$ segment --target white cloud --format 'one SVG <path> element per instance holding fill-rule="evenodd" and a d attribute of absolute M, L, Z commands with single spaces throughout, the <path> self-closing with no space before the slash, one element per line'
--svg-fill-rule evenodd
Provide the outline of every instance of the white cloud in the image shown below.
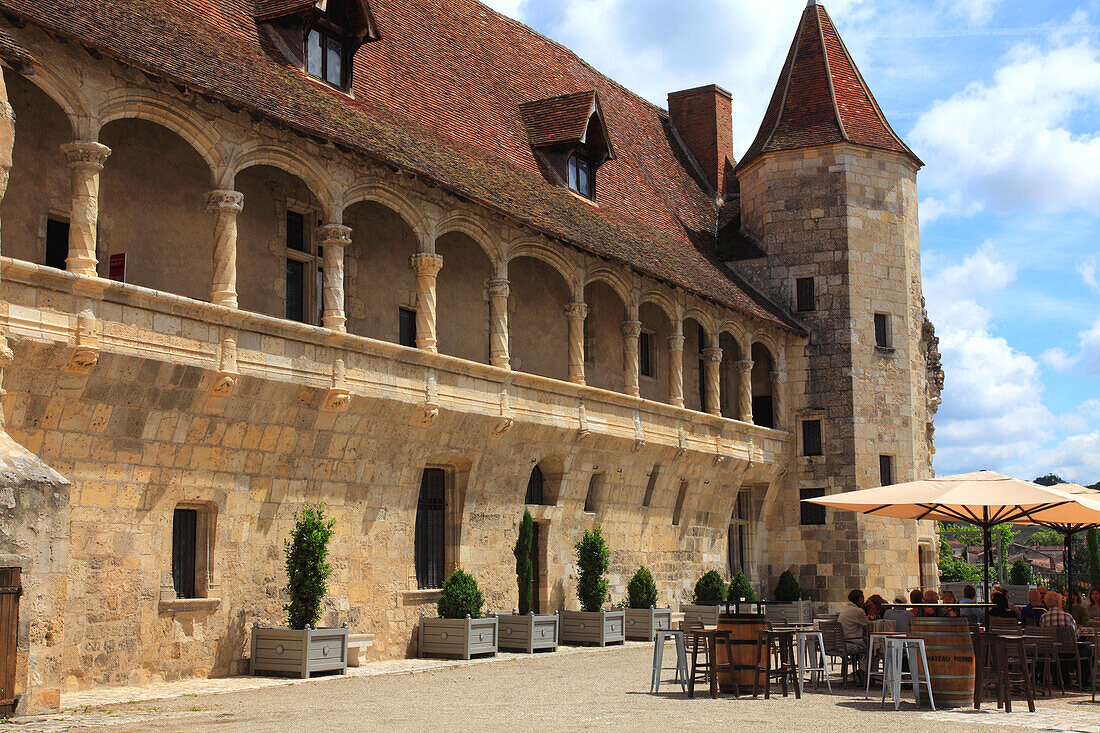
<path fill-rule="evenodd" d="M 1075 119 L 1100 111 L 1100 52 L 1089 38 L 1069 41 L 1075 25 L 1087 25 L 1087 17 L 1078 11 L 1068 25 L 1051 33 L 1042 47 L 1029 43 L 1017 43 L 1005 58 L 1005 62 L 990 82 L 974 82 L 951 98 L 937 102 L 919 117 L 910 138 L 929 165 L 926 178 L 941 198 L 966 200 L 999 207 L 1034 206 L 1046 211 L 1091 210 L 1100 192 L 1100 135 L 1092 131 L 1078 135 L 1072 131 Z"/>
<path fill-rule="evenodd" d="M 1100 374 L 1100 320 L 1097 320 L 1090 328 L 1078 334 L 1079 342 L 1077 354 L 1071 354 L 1061 347 L 1046 350 L 1041 357 L 1044 363 L 1061 373 L 1080 372 L 1087 374 Z"/>
<path fill-rule="evenodd" d="M 983 208 L 982 204 L 976 200 L 964 198 L 959 192 L 952 192 L 945 198 L 939 198 L 930 196 L 921 200 L 919 207 L 919 223 L 922 228 L 930 225 L 942 218 L 958 216 L 965 217 L 973 216 L 981 212 Z"/>
<path fill-rule="evenodd" d="M 999 0 L 949 0 L 945 2 L 941 0 L 937 5 L 951 16 L 961 18 L 975 24 L 985 24 L 992 19 L 994 10 Z"/>
<path fill-rule="evenodd" d="M 1098 264 L 1096 255 L 1090 255 L 1077 265 L 1077 272 L 1088 287 L 1095 292 L 1100 293 L 1100 282 L 1098 282 Z"/>
<path fill-rule="evenodd" d="M 1075 366 L 1076 360 L 1067 353 L 1064 348 L 1058 348 L 1047 349 L 1041 356 L 1041 360 L 1046 364 L 1058 372 L 1068 372 Z"/>

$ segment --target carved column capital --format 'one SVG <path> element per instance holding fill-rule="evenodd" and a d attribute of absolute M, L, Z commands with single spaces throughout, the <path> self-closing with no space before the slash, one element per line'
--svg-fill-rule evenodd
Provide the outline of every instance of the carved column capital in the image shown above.
<path fill-rule="evenodd" d="M 65 155 L 67 164 L 73 169 L 85 169 L 97 173 L 101 171 L 111 151 L 107 146 L 95 141 L 74 141 L 61 146 L 61 151 Z"/>
<path fill-rule="evenodd" d="M 745 359 L 747 360 L 738 360 L 735 364 L 738 370 L 742 373 L 751 373 L 754 365 L 754 361 Z"/>
<path fill-rule="evenodd" d="M 640 321 L 628 320 L 621 323 L 621 332 L 624 338 L 631 338 L 636 339 L 640 337 L 642 330 L 642 324 Z"/>
<path fill-rule="evenodd" d="M 329 223 L 322 225 L 317 228 L 317 234 L 318 242 L 323 246 L 348 246 L 351 242 L 351 228 L 340 224 Z"/>
<path fill-rule="evenodd" d="M 704 348 L 701 353 L 706 363 L 713 364 L 719 364 L 722 362 L 723 352 L 721 348 L 715 347 L 711 347 L 707 348 Z"/>
<path fill-rule="evenodd" d="M 437 254 L 419 253 L 411 256 L 410 261 L 410 265 L 416 275 L 421 277 L 426 276 L 433 277 L 437 275 L 443 266 L 443 257 Z"/>
<path fill-rule="evenodd" d="M 214 213 L 239 213 L 243 210 L 244 202 L 244 197 L 242 193 L 233 190 L 225 189 L 216 189 L 208 192 L 203 196 L 204 207 L 206 211 Z"/>
<path fill-rule="evenodd" d="M 564 308 L 565 315 L 571 319 L 586 319 L 588 312 L 588 307 L 584 302 L 574 301 L 566 304 Z"/>
<path fill-rule="evenodd" d="M 784 384 L 787 380 L 787 376 L 785 372 L 779 371 L 771 371 L 769 375 L 772 383 L 775 384 Z"/>
<path fill-rule="evenodd" d="M 685 341 L 685 336 L 670 336 L 668 339 L 669 350 L 683 352 Z"/>
<path fill-rule="evenodd" d="M 500 278 L 495 278 L 488 281 L 488 293 L 490 298 L 507 298 L 510 294 L 510 284 L 509 280 Z"/>

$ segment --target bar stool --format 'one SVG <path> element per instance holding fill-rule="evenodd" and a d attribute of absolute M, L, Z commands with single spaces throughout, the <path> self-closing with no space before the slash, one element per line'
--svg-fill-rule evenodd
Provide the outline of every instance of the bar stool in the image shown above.
<path fill-rule="evenodd" d="M 886 640 L 892 637 L 903 637 L 904 633 L 891 631 L 889 632 L 884 631 L 882 632 L 872 632 L 869 637 L 867 655 L 866 668 L 865 699 L 869 699 L 869 693 L 871 678 L 874 673 L 874 664 L 877 659 L 876 652 L 876 646 L 879 647 L 883 655 L 883 667 L 885 667 L 885 644 Z M 882 674 L 885 675 L 885 668 Z"/>
<path fill-rule="evenodd" d="M 823 675 L 830 694 L 832 694 L 830 675 L 824 651 L 824 643 L 823 634 L 818 630 L 798 630 L 796 634 L 797 648 L 798 680 L 799 688 L 804 691 L 804 679 L 806 672 L 810 673 L 811 681 L 816 691 L 820 677 Z"/>
<path fill-rule="evenodd" d="M 1032 687 L 1033 671 L 1028 655 L 1024 635 L 1004 636 L 984 634 L 977 637 L 978 652 L 974 696 L 974 707 L 979 710 L 987 685 L 995 688 L 998 708 L 1003 708 L 1006 713 L 1012 712 L 1012 690 L 1015 685 L 1023 688 L 1030 713 L 1035 711 L 1034 692 Z"/>
<path fill-rule="evenodd" d="M 932 710 L 936 711 L 927 664 L 924 640 L 920 638 L 897 636 L 885 639 L 884 665 L 881 703 L 884 705 L 888 685 L 897 711 L 900 707 L 901 689 L 905 676 L 911 682 L 916 704 L 920 705 L 920 685 L 922 681 L 920 670 L 926 670 L 923 680 Z M 903 672 L 902 655 L 904 654 L 908 661 L 909 672 Z M 917 654 L 915 659 L 914 650 Z"/>
<path fill-rule="evenodd" d="M 682 691 L 686 692 L 688 675 L 687 662 L 687 653 L 683 630 L 656 630 L 652 677 L 650 693 L 658 694 L 663 671 L 676 670 L 676 675 L 672 682 L 680 684 Z M 663 654 L 665 642 L 670 639 L 675 642 L 676 663 L 674 667 L 663 667 Z"/>
<path fill-rule="evenodd" d="M 688 682 L 688 697 L 693 699 L 696 682 L 708 681 L 710 686 L 710 693 L 712 698 L 718 698 L 718 687 L 716 657 L 718 630 L 701 627 L 691 627 L 685 630 L 685 636 L 692 644 L 690 671 Z M 703 655 L 703 663 L 699 662 L 700 651 Z"/>
<path fill-rule="evenodd" d="M 793 686 L 796 699 L 801 699 L 801 690 L 796 678 L 797 672 L 794 657 L 794 632 L 787 630 L 758 630 L 757 635 L 758 640 L 757 651 L 757 659 L 753 680 L 753 698 L 757 697 L 760 677 L 764 675 L 764 685 L 765 699 L 770 699 L 770 686 L 772 678 L 776 677 L 781 683 L 784 697 L 788 696 L 788 682 Z M 773 657 L 776 663 L 773 667 Z"/>

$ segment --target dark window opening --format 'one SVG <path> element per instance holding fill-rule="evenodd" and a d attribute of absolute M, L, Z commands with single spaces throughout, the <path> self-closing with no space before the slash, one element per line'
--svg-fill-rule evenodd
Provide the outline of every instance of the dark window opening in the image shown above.
<path fill-rule="evenodd" d="M 343 71 L 345 64 L 345 43 L 343 39 L 326 28 L 313 27 L 308 33 L 306 39 L 306 49 L 307 71 L 310 75 L 323 80 L 333 86 L 341 89 L 345 87 L 345 83 Z"/>
<path fill-rule="evenodd" d="M 532 505 L 542 505 L 544 502 L 544 476 L 540 467 L 536 465 L 531 472 L 527 486 L 525 500 L 525 504 Z"/>
<path fill-rule="evenodd" d="M 595 348 L 593 334 L 591 326 L 591 318 L 585 317 L 583 321 L 583 338 L 584 360 L 585 364 L 590 365 L 594 364 L 594 352 Z"/>
<path fill-rule="evenodd" d="M 307 252 L 305 230 L 305 215 L 299 212 L 288 210 L 286 218 L 286 246 L 290 249 L 302 252 Z"/>
<path fill-rule="evenodd" d="M 412 347 L 416 347 L 416 311 L 411 309 L 403 308 L 399 308 L 399 344 L 403 346 Z"/>
<path fill-rule="evenodd" d="M 764 395 L 752 397 L 752 411 L 754 423 L 762 427 L 770 428 L 774 428 L 774 420 L 773 401 L 771 395 Z"/>
<path fill-rule="evenodd" d="M 886 455 L 879 455 L 880 486 L 888 486 L 894 484 L 893 465 L 893 457 Z"/>
<path fill-rule="evenodd" d="M 639 337 L 639 367 L 640 375 L 652 378 L 656 376 L 655 362 L 652 346 L 652 334 L 642 331 Z"/>
<path fill-rule="evenodd" d="M 874 319 L 876 346 L 883 348 L 890 348 L 889 335 L 889 323 L 887 314 L 875 313 Z"/>
<path fill-rule="evenodd" d="M 286 319 L 301 322 L 305 322 L 305 292 L 306 288 L 305 277 L 305 263 L 301 261 L 287 258 L 286 263 Z"/>
<path fill-rule="evenodd" d="M 745 492 L 739 492 L 736 499 L 734 512 L 729 526 L 728 551 L 729 572 L 731 576 L 738 571 L 745 572 L 746 562 L 746 540 L 748 524 L 747 520 L 746 497 Z"/>
<path fill-rule="evenodd" d="M 593 198 L 593 182 L 590 173 L 590 165 L 588 160 L 578 154 L 573 154 L 568 161 L 568 187 L 573 190 L 582 195 L 589 198 Z"/>
<path fill-rule="evenodd" d="M 826 507 L 818 504 L 807 503 L 803 500 L 800 504 L 802 526 L 821 526 L 826 524 Z M 825 489 L 802 489 L 800 492 L 800 499 L 804 500 L 818 498 L 825 495 Z"/>
<path fill-rule="evenodd" d="M 643 498 L 642 507 L 648 507 L 651 505 L 659 475 L 659 465 L 653 467 L 653 469 L 650 474 L 646 489 Z"/>
<path fill-rule="evenodd" d="M 698 362 L 699 368 L 698 378 L 700 401 L 700 411 L 705 413 L 707 407 L 706 371 L 705 362 L 703 355 L 703 351 L 706 347 L 706 333 L 700 324 L 698 331 L 698 340 L 699 358 Z"/>
<path fill-rule="evenodd" d="M 178 508 L 174 510 L 173 521 L 172 556 L 172 572 L 174 589 L 177 598 L 196 598 L 196 562 L 198 511 L 194 509 L 182 509 Z"/>
<path fill-rule="evenodd" d="M 808 420 L 802 422 L 803 444 L 803 455 L 808 456 L 819 456 L 823 455 L 822 435 L 822 420 Z"/>
<path fill-rule="evenodd" d="M 443 469 L 426 468 L 423 473 L 417 509 L 414 544 L 415 563 L 418 587 L 422 589 L 442 587 L 445 558 L 445 492 L 446 474 Z"/>
<path fill-rule="evenodd" d="M 51 267 L 62 270 L 66 269 L 66 262 L 68 254 L 69 223 L 55 219 L 47 218 L 46 237 L 45 265 Z"/>
<path fill-rule="evenodd" d="M 814 278 L 810 277 L 806 278 L 799 278 L 796 282 L 796 310 L 800 312 L 810 312 L 816 310 L 815 295 L 815 287 Z"/>
<path fill-rule="evenodd" d="M 673 526 L 679 526 L 682 516 L 683 506 L 686 499 L 686 495 L 688 487 L 688 481 L 681 481 L 678 491 L 673 516 Z"/>
<path fill-rule="evenodd" d="M 584 504 L 584 513 L 596 513 L 597 509 L 597 494 L 603 479 L 603 474 L 597 473 L 591 476 L 589 485 Z"/>

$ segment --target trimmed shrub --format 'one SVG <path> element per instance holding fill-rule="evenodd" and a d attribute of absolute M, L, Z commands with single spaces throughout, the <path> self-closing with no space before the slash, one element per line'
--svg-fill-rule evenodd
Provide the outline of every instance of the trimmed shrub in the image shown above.
<path fill-rule="evenodd" d="M 726 583 L 720 574 L 715 569 L 706 573 L 697 581 L 694 591 L 694 603 L 703 605 L 720 603 L 726 600 Z"/>
<path fill-rule="evenodd" d="M 514 556 L 516 560 L 516 570 L 518 590 L 518 613 L 525 616 L 530 612 L 532 603 L 532 591 L 533 565 L 530 558 L 533 532 L 533 522 L 530 512 L 525 510 L 519 529 L 519 534 L 514 549 Z"/>
<path fill-rule="evenodd" d="M 599 525 L 592 531 L 586 530 L 580 542 L 575 545 L 579 575 L 577 587 L 577 593 L 583 612 L 600 612 L 609 594 L 607 581 L 603 576 L 609 568 L 610 554 L 608 550 Z"/>
<path fill-rule="evenodd" d="M 307 624 L 315 628 L 320 616 L 322 600 L 327 593 L 327 581 L 333 571 L 327 561 L 328 545 L 333 533 L 334 520 L 325 520 L 322 503 L 315 505 L 306 502 L 301 510 L 294 515 L 295 523 L 290 540 L 285 541 L 284 545 L 287 580 L 286 590 L 290 600 L 284 607 L 288 614 L 288 625 L 293 629 L 304 629 Z"/>
<path fill-rule="evenodd" d="M 739 570 L 731 580 L 728 591 L 728 598 L 732 600 L 738 600 L 742 598 L 749 602 L 755 602 L 757 598 L 754 590 L 744 573 Z"/>
<path fill-rule="evenodd" d="M 442 587 L 440 598 L 437 605 L 439 616 L 448 619 L 464 619 L 468 615 L 472 618 L 480 618 L 484 600 L 475 577 L 462 570 L 457 570 L 447 578 Z"/>
<path fill-rule="evenodd" d="M 801 600 L 802 592 L 799 584 L 789 569 L 781 574 L 775 590 L 774 595 L 775 600 L 782 603 L 793 603 Z"/>
<path fill-rule="evenodd" d="M 1023 558 L 1017 558 L 1013 563 L 1010 570 L 1010 583 L 1014 585 L 1030 585 L 1032 578 L 1032 574 L 1029 566 Z"/>
<path fill-rule="evenodd" d="M 627 607 L 634 609 L 649 609 L 657 606 L 658 591 L 651 573 L 646 567 L 642 566 L 637 571 L 627 585 L 627 592 L 628 596 Z"/>

